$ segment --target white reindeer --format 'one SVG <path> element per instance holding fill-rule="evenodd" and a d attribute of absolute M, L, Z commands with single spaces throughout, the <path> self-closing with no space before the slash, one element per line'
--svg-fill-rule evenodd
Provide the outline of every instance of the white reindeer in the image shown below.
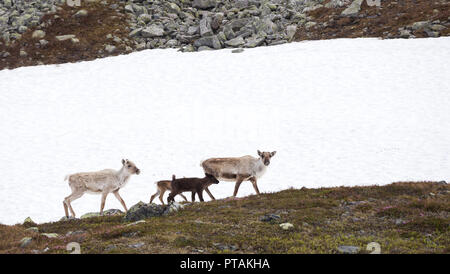
<path fill-rule="evenodd" d="M 141 172 L 132 161 L 122 159 L 122 168 L 118 171 L 110 169 L 107 169 L 95 172 L 87 172 L 71 174 L 66 176 L 65 179 L 69 181 L 69 185 L 72 190 L 72 194 L 65 198 L 63 202 L 66 217 L 69 217 L 68 208 L 69 208 L 73 217 L 75 217 L 75 213 L 71 205 L 71 202 L 81 197 L 85 193 L 102 194 L 100 212 L 102 215 L 107 195 L 112 192 L 122 205 L 127 212 L 127 208 L 125 203 L 119 194 L 119 189 L 125 186 L 132 174 L 138 174 Z"/>
<path fill-rule="evenodd" d="M 270 159 L 276 154 L 276 151 L 270 152 L 262 152 L 258 150 L 259 159 L 248 155 L 234 158 L 210 158 L 200 163 L 203 168 L 205 173 L 213 175 L 219 180 L 232 181 L 236 181 L 233 197 L 236 197 L 240 184 L 244 181 L 250 181 L 258 195 L 260 194 L 257 184 L 257 180 L 265 173 L 267 167 L 270 163 Z"/>

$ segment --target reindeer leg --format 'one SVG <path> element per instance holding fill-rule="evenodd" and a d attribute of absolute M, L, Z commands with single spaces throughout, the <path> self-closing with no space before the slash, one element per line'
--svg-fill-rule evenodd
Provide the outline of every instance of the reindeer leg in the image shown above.
<path fill-rule="evenodd" d="M 71 205 L 71 202 L 81 197 L 84 193 L 77 192 L 73 192 L 72 194 L 65 198 L 63 204 L 64 202 L 64 208 L 66 212 L 66 217 L 68 217 L 67 207 L 69 208 L 72 215 L 72 217 L 76 218 L 74 217 L 76 216 L 74 211 Z"/>
<path fill-rule="evenodd" d="M 188 201 L 186 197 L 181 193 L 179 195 L 187 202 Z"/>
<path fill-rule="evenodd" d="M 235 186 L 233 197 L 234 198 L 236 197 L 238 190 L 244 178 L 243 177 L 238 175 L 237 178 L 237 180 Z"/>
<path fill-rule="evenodd" d="M 192 202 L 195 202 L 195 193 L 196 192 L 192 191 Z"/>
<path fill-rule="evenodd" d="M 215 200 L 215 198 L 209 190 L 207 186 L 205 189 L 206 192 L 212 200 Z"/>
<path fill-rule="evenodd" d="M 257 184 L 257 179 L 254 177 L 252 177 L 248 180 L 250 180 L 253 186 L 253 187 L 255 190 L 258 196 L 260 194 Z"/>
<path fill-rule="evenodd" d="M 102 193 L 101 204 L 100 211 L 100 215 L 103 215 L 103 211 L 105 204 L 106 198 L 108 194 L 109 193 Z"/>
<path fill-rule="evenodd" d="M 159 198 L 162 204 L 164 205 L 163 196 L 166 190 L 161 190 Z"/>
<path fill-rule="evenodd" d="M 202 190 L 199 190 L 197 193 L 201 202 L 205 202 L 204 201 L 202 193 Z"/>
<path fill-rule="evenodd" d="M 160 194 L 160 190 L 158 188 L 157 191 L 154 195 L 151 196 L 149 203 L 153 203 L 152 202 L 157 195 Z"/>
<path fill-rule="evenodd" d="M 125 212 L 127 212 L 127 208 L 125 203 L 123 199 L 121 197 L 118 190 L 114 191 L 113 193 L 115 196 L 119 201 L 122 205 L 125 210 Z"/>

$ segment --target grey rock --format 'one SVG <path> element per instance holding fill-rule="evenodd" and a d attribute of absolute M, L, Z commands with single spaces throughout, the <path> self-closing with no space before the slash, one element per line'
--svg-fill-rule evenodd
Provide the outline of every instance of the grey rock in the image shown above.
<path fill-rule="evenodd" d="M 27 228 L 26 231 L 37 232 L 39 232 L 39 229 L 36 227 L 29 227 L 31 228 Z"/>
<path fill-rule="evenodd" d="M 259 220 L 263 222 L 271 222 L 278 221 L 282 218 L 278 215 L 274 214 L 267 214 L 265 215 L 260 217 Z"/>
<path fill-rule="evenodd" d="M 340 253 L 349 254 L 355 254 L 359 252 L 360 248 L 356 246 L 340 246 L 339 245 L 338 250 Z"/>
<path fill-rule="evenodd" d="M 215 7 L 217 3 L 216 4 L 216 0 L 194 0 L 192 4 L 192 5 L 194 8 L 203 9 L 207 9 Z"/>
<path fill-rule="evenodd" d="M 341 14 L 341 15 L 346 16 L 355 16 L 360 12 L 361 8 L 361 3 L 362 5 L 363 0 L 354 0 Z"/>
<path fill-rule="evenodd" d="M 25 237 L 21 239 L 20 243 L 20 247 L 24 248 L 30 245 L 32 241 L 32 238 L 30 237 Z"/>
<path fill-rule="evenodd" d="M 428 21 L 421 21 L 413 23 L 411 27 L 413 30 L 417 30 L 422 29 L 428 26 L 429 26 L 430 22 Z"/>
<path fill-rule="evenodd" d="M 200 20 L 199 31 L 200 29 L 200 34 L 202 37 L 205 36 L 209 36 L 213 34 L 210 23 L 210 19 L 208 18 L 202 18 L 204 19 Z"/>
<path fill-rule="evenodd" d="M 161 216 L 168 214 L 168 207 L 155 204 L 146 204 L 142 202 L 139 202 L 139 203 L 131 207 L 128 211 L 124 217 L 124 221 L 134 222 L 152 217 L 156 217 Z"/>
<path fill-rule="evenodd" d="M 226 45 L 228 46 L 235 47 L 240 46 L 245 44 L 245 43 L 244 39 L 240 36 L 237 37 L 232 39 L 225 42 Z"/>
<path fill-rule="evenodd" d="M 105 48 L 106 51 L 111 54 L 112 53 L 116 50 L 116 47 L 113 45 L 106 45 Z"/>
<path fill-rule="evenodd" d="M 41 235 L 46 237 L 49 238 L 55 238 L 59 237 L 59 234 L 55 233 L 42 233 Z"/>
<path fill-rule="evenodd" d="M 41 39 L 45 37 L 46 33 L 44 31 L 40 30 L 35 30 L 32 34 L 32 38 L 35 39 Z"/>
<path fill-rule="evenodd" d="M 133 30 L 129 33 L 129 37 L 136 37 L 140 35 L 141 35 L 142 29 L 143 28 L 138 28 Z"/>
<path fill-rule="evenodd" d="M 293 38 L 297 30 L 297 25 L 290 25 L 286 27 L 286 31 L 287 37 L 290 41 Z"/>
<path fill-rule="evenodd" d="M 135 244 L 129 245 L 129 247 L 134 248 L 140 248 L 146 245 L 145 244 L 144 242 L 140 242 Z"/>
<path fill-rule="evenodd" d="M 198 52 L 202 51 L 206 51 L 213 50 L 213 49 L 207 46 L 202 46 L 198 47 L 197 51 L 200 51 Z"/>
<path fill-rule="evenodd" d="M 26 51 L 22 49 L 21 49 L 19 53 L 20 57 L 26 57 L 28 55 Z"/>
<path fill-rule="evenodd" d="M 240 53 L 244 52 L 244 49 L 242 48 L 237 48 L 239 49 L 235 49 L 230 52 L 234 53 Z"/>
<path fill-rule="evenodd" d="M 263 44 L 265 40 L 265 37 L 252 37 L 246 40 L 245 47 L 249 48 L 253 48 L 259 46 Z"/>
<path fill-rule="evenodd" d="M 145 28 L 141 31 L 141 35 L 146 38 L 157 37 L 165 36 L 164 35 L 164 29 L 161 27 L 156 25 L 152 25 L 150 26 Z"/>
<path fill-rule="evenodd" d="M 87 17 L 88 15 L 88 11 L 84 9 L 82 9 L 78 11 L 73 15 L 73 17 L 78 18 L 83 17 Z"/>
<path fill-rule="evenodd" d="M 75 38 L 77 36 L 70 34 L 69 35 L 65 35 L 55 36 L 56 40 L 61 41 L 63 41 Z"/>
<path fill-rule="evenodd" d="M 435 25 L 431 25 L 430 28 L 432 31 L 436 31 L 439 32 L 445 29 L 446 27 L 442 25 L 438 24 L 433 24 Z"/>
<path fill-rule="evenodd" d="M 211 47 L 209 48 L 219 49 L 222 47 L 220 41 L 216 35 L 212 35 L 214 36 L 203 37 L 196 40 L 195 39 L 194 46 L 198 48 L 204 46 Z"/>

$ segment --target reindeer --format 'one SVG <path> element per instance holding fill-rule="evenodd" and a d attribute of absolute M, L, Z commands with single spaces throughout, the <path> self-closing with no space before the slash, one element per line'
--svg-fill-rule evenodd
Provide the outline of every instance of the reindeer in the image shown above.
<path fill-rule="evenodd" d="M 204 178 L 184 178 L 176 179 L 174 174 L 172 177 L 171 186 L 172 190 L 167 199 L 168 203 L 174 202 L 174 197 L 182 192 L 190 191 L 192 194 L 192 203 L 195 199 L 196 192 L 201 202 L 203 202 L 203 192 L 206 188 L 212 184 L 218 184 L 219 182 L 214 176 L 206 173 Z"/>
<path fill-rule="evenodd" d="M 163 180 L 161 181 L 156 182 L 157 188 L 157 192 L 151 196 L 150 201 L 149 203 L 153 203 L 152 202 L 157 195 L 159 194 L 159 199 L 164 206 L 163 196 L 164 194 L 167 190 L 171 191 L 172 190 L 171 185 L 171 181 L 169 180 Z M 187 199 L 182 193 L 178 194 L 186 201 L 187 201 Z"/>
<path fill-rule="evenodd" d="M 252 183 L 253 187 L 258 195 L 260 194 L 259 190 L 257 186 L 257 181 L 265 172 L 270 163 L 270 159 L 276 154 L 276 151 L 270 152 L 262 152 L 258 150 L 259 159 L 248 155 L 234 158 L 211 158 L 201 162 L 201 166 L 204 170 L 204 172 L 212 175 L 219 180 L 232 181 L 236 182 L 233 197 L 236 197 L 240 184 L 244 181 L 249 181 Z"/>
<path fill-rule="evenodd" d="M 107 169 L 95 172 L 87 172 L 71 174 L 66 176 L 64 180 L 68 180 L 72 191 L 71 195 L 70 195 L 64 199 L 63 204 L 66 216 L 69 217 L 68 210 L 69 208 L 73 218 L 75 217 L 75 213 L 71 205 L 71 202 L 81 197 L 85 193 L 102 194 L 100 212 L 101 216 L 102 215 L 107 195 L 112 192 L 122 205 L 127 212 L 127 208 L 125 203 L 119 194 L 119 190 L 126 185 L 131 175 L 136 174 L 140 174 L 140 171 L 132 161 L 122 159 L 122 168 L 118 171 L 110 169 Z"/>

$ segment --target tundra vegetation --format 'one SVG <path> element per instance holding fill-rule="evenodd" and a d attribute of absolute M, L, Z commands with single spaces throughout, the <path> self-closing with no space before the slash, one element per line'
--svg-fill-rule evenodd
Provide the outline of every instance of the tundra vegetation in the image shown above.
<path fill-rule="evenodd" d="M 82 253 L 339 253 L 343 246 L 357 247 L 360 253 L 370 253 L 365 249 L 370 242 L 380 243 L 381 253 L 450 253 L 450 186 L 442 182 L 403 182 L 380 186 L 289 189 L 274 193 L 264 193 L 236 199 L 224 199 L 201 203 L 188 204 L 183 209 L 158 217 L 152 217 L 132 223 L 124 221 L 123 215 L 94 217 L 83 219 L 74 219 L 49 223 L 35 224 L 30 221 L 12 226 L 0 225 L 0 253 L 68 253 L 65 246 L 72 241 L 80 243 Z M 287 230 L 280 228 L 280 223 L 289 223 L 294 226 Z"/>

